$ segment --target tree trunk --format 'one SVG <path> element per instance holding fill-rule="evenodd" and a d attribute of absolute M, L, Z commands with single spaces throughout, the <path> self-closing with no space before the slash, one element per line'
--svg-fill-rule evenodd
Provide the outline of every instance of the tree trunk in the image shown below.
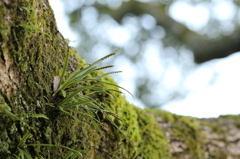
<path fill-rule="evenodd" d="M 42 158 L 68 158 L 68 156 L 89 159 L 94 158 L 101 159 L 122 158 L 139 159 L 196 158 L 240 158 L 239 129 L 239 123 L 238 116 L 201 120 L 188 117 L 184 117 L 161 111 L 153 110 L 141 110 L 128 103 L 122 95 L 115 94 L 115 98 L 106 94 L 98 94 L 96 100 L 103 103 L 107 109 L 117 114 L 122 120 L 112 119 L 118 129 L 108 120 L 106 120 L 103 116 L 99 116 L 99 130 L 96 130 L 92 125 L 85 122 L 80 122 L 56 109 L 56 102 L 52 97 L 53 93 L 53 79 L 63 71 L 64 60 L 67 54 L 71 54 L 70 61 L 69 71 L 73 71 L 79 64 L 84 64 L 84 60 L 80 59 L 76 54 L 73 48 L 70 48 L 67 43 L 57 29 L 53 13 L 47 0 L 16 0 L 12 1 L 6 0 L 0 1 L 0 98 L 0 158 Z M 114 83 L 109 75 L 105 80 Z"/>

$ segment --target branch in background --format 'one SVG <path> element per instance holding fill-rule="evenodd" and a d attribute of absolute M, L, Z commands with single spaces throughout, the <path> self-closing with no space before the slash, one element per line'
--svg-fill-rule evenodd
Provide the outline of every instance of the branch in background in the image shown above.
<path fill-rule="evenodd" d="M 166 30 L 168 34 L 174 36 L 181 43 L 188 46 L 193 52 L 195 61 L 197 63 L 202 63 L 214 59 L 218 58 L 222 58 L 232 54 L 240 50 L 240 38 L 239 33 L 240 35 L 240 29 L 235 30 L 231 35 L 219 37 L 218 39 L 212 39 L 208 38 L 204 35 L 197 34 L 197 33 L 190 30 L 183 24 L 177 22 L 169 16 L 166 10 L 168 6 L 157 3 L 149 3 L 151 2 L 146 3 L 135 1 L 129 1 L 123 3 L 119 9 L 113 10 L 105 6 L 100 5 L 96 5 L 101 11 L 111 15 L 117 22 L 121 23 L 121 21 L 125 15 L 131 13 L 137 16 L 142 15 L 147 13 L 156 18 L 157 24 L 161 26 Z"/>

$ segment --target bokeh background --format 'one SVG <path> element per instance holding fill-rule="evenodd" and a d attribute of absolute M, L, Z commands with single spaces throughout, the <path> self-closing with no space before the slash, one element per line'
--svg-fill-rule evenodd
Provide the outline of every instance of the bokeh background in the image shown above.
<path fill-rule="evenodd" d="M 78 51 L 80 56 L 86 59 L 88 63 L 93 62 L 120 47 L 124 49 L 108 61 L 107 59 L 102 65 L 115 64 L 114 71 L 120 70 L 124 73 L 112 75 L 118 84 L 128 90 L 134 95 L 135 99 L 126 93 L 126 98 L 135 105 L 142 108 L 147 108 L 164 109 L 181 115 L 185 115 L 197 117 L 215 117 L 226 114 L 240 114 L 240 74 L 239 70 L 240 66 L 240 42 L 240 0 L 50 0 L 51 5 L 55 13 L 59 30 L 69 41 L 70 45 L 75 47 Z"/>

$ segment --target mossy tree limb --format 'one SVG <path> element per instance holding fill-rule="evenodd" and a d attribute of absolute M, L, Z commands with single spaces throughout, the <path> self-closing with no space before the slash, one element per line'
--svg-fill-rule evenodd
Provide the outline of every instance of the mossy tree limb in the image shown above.
<path fill-rule="evenodd" d="M 148 110 L 141 110 L 128 103 L 124 97 L 115 91 L 111 92 L 115 97 L 109 96 L 108 94 L 100 93 L 95 96 L 96 100 L 104 105 L 106 109 L 111 110 L 119 116 L 122 121 L 113 119 L 116 124 L 122 129 L 131 140 L 131 142 L 123 135 L 119 131 L 113 127 L 111 123 L 100 116 L 101 120 L 100 132 L 94 129 L 91 125 L 74 120 L 70 117 L 60 113 L 48 104 L 51 101 L 53 93 L 53 77 L 62 73 L 64 60 L 67 54 L 70 54 L 69 72 L 73 71 L 79 64 L 84 64 L 84 60 L 78 58 L 73 48 L 70 48 L 62 36 L 57 30 L 55 20 L 51 9 L 47 0 L 38 1 L 32 0 L 20 0 L 10 1 L 6 0 L 0 2 L 0 105 L 0 156 L 4 158 L 14 158 L 24 151 L 34 158 L 38 156 L 45 158 L 62 158 L 68 154 L 70 149 L 78 151 L 85 159 L 96 158 L 100 159 L 115 158 L 136 158 L 163 159 L 190 156 L 194 158 L 203 158 L 205 152 L 209 152 L 204 148 L 208 139 L 213 142 L 213 138 L 204 136 L 205 130 L 203 126 L 207 122 L 186 117 L 182 117 L 172 114 L 160 111 Z M 217 130 L 221 133 L 232 134 L 227 129 L 225 130 L 221 124 L 217 128 L 215 123 L 207 121 L 209 128 L 212 124 L 211 130 Z M 182 143 L 186 145 L 184 151 L 178 152 L 175 151 L 176 143 L 172 142 L 173 137 L 179 139 Z M 106 82 L 114 83 L 111 77 L 107 76 L 101 79 Z M 239 155 L 227 149 L 226 154 L 228 154 L 239 157 Z M 40 114 L 37 118 L 28 114 Z M 239 125 L 239 123 L 233 122 L 233 126 Z M 48 119 L 44 118 L 40 115 L 46 115 Z M 171 126 L 167 128 L 163 126 L 167 124 Z M 236 116 L 230 120 L 236 121 Z M 99 70 L 96 74 L 103 74 Z"/>
<path fill-rule="evenodd" d="M 168 143 L 173 159 L 186 159 L 190 158 L 203 159 L 225 159 L 229 158 L 238 159 L 240 156 L 240 119 L 240 115 L 231 115 L 221 116 L 218 118 L 214 118 L 200 119 L 189 117 L 180 116 L 163 111 L 151 110 L 146 110 L 147 113 L 153 115 L 160 128 L 164 134 L 168 139 Z"/>
<path fill-rule="evenodd" d="M 0 126 L 1 124 L 0 137 L 1 142 L 0 147 L 0 155 L 9 158 L 19 155 L 19 146 L 30 144 L 32 146 L 24 146 L 20 148 L 29 153 L 33 157 L 40 155 L 46 158 L 50 156 L 52 158 L 61 158 L 69 152 L 61 146 L 73 148 L 80 151 L 86 158 L 95 158 L 96 155 L 99 158 L 111 158 L 116 155 L 119 158 L 130 158 L 140 156 L 144 156 L 141 151 L 134 150 L 133 146 L 123 135 L 121 136 L 117 130 L 113 129 L 112 125 L 103 119 L 102 120 L 101 134 L 95 130 L 89 125 L 85 123 L 80 123 L 73 120 L 68 116 L 60 114 L 48 105 L 53 93 L 53 82 L 54 76 L 59 75 L 63 67 L 63 62 L 68 52 L 70 55 L 70 65 L 69 69 L 75 69 L 78 64 L 83 64 L 83 60 L 76 58 L 76 54 L 73 49 L 69 47 L 57 29 L 53 13 L 49 5 L 48 1 L 22 0 L 4 1 L 0 2 L 0 9 L 1 13 L 0 22 L 0 41 L 1 45 L 0 56 L 0 88 L 1 104 L 5 105 L 0 112 L 1 114 Z M 109 107 L 108 109 L 116 112 L 123 117 L 123 122 L 115 121 L 121 129 L 128 131 L 132 140 L 134 145 L 140 145 L 140 135 L 135 130 L 139 130 L 136 111 L 134 107 L 126 102 L 126 100 L 120 95 L 116 94 L 117 99 L 110 97 L 105 94 L 98 94 L 99 102 L 105 102 Z M 34 118 L 23 115 L 29 113 L 46 115 L 49 119 L 41 118 Z M 21 120 L 12 120 L 8 114 L 12 114 L 21 117 Z M 30 134 L 23 144 L 18 144 L 26 134 Z M 114 82 L 109 76 L 103 79 L 107 82 Z M 39 146 L 42 144 L 47 144 L 56 145 L 55 147 Z M 126 130 L 131 127 L 133 130 Z M 40 144 L 37 146 L 33 144 Z"/>

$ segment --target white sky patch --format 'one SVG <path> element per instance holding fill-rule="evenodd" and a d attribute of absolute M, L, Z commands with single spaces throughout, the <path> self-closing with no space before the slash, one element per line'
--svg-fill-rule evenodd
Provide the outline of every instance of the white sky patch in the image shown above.
<path fill-rule="evenodd" d="M 181 0 L 174 2 L 170 7 L 169 12 L 172 17 L 176 20 L 186 25 L 191 29 L 196 30 L 196 31 L 200 29 L 207 24 L 209 17 L 209 12 L 205 3 L 201 3 L 197 5 L 194 6 Z"/>
<path fill-rule="evenodd" d="M 208 63 L 212 63 L 215 65 L 211 65 L 212 69 L 219 73 L 219 78 L 214 84 L 204 88 L 202 87 L 198 88 L 195 93 L 192 94 L 185 99 L 184 100 L 171 102 L 164 106 L 164 110 L 165 110 L 182 115 L 198 117 L 218 117 L 219 115 L 234 114 L 240 114 L 240 100 L 239 96 L 240 92 L 240 76 L 239 72 L 240 62 L 239 64 L 240 58 L 240 53 L 236 53 L 228 57 L 218 60 L 211 61 Z M 194 73 L 196 77 L 198 76 L 200 80 L 204 80 L 204 70 L 208 73 L 207 69 L 201 70 L 201 66 L 198 71 Z M 198 85 L 200 81 L 196 81 L 195 85 Z"/>
<path fill-rule="evenodd" d="M 212 87 L 205 89 L 197 92 L 197 93 L 191 95 L 185 100 L 178 102 L 174 102 L 167 104 L 164 108 L 164 110 L 170 111 L 170 112 L 179 114 L 181 115 L 199 117 L 199 118 L 206 117 L 218 117 L 219 115 L 234 114 L 239 114 L 240 110 L 239 106 L 240 102 L 239 97 L 235 94 L 234 96 L 230 96 L 228 95 L 229 91 L 233 91 L 231 90 L 224 90 L 220 89 L 220 90 L 213 87 Z M 238 90 L 237 94 L 239 95 L 240 91 Z M 220 91 L 218 92 L 215 91 Z"/>
<path fill-rule="evenodd" d="M 181 101 L 175 102 L 170 103 L 165 106 L 164 109 L 165 110 L 182 115 L 198 117 L 218 117 L 219 115 L 234 114 L 239 114 L 240 110 L 240 97 L 239 99 L 240 90 L 226 85 L 215 85 L 204 89 L 203 89 L 187 97 L 187 99 Z"/>
<path fill-rule="evenodd" d="M 218 85 L 223 85 L 228 86 L 234 88 L 239 88 L 240 91 L 240 75 L 239 71 L 240 65 L 239 60 L 240 62 L 240 52 L 239 52 L 221 60 L 221 64 L 220 61 L 214 68 L 220 75 L 220 79 L 216 82 L 220 84 Z"/>
<path fill-rule="evenodd" d="M 208 85 L 210 80 L 211 80 L 213 74 L 213 70 L 209 68 L 211 67 L 209 66 L 198 66 L 200 67 L 196 70 L 195 70 L 193 74 L 189 75 L 189 76 L 186 80 L 184 84 L 187 89 L 191 89 L 191 90 L 195 91 L 203 89 Z"/>
<path fill-rule="evenodd" d="M 167 88 L 170 88 L 176 86 L 180 81 L 181 77 L 179 69 L 175 66 L 176 67 L 171 66 L 173 67 L 168 68 L 164 77 L 164 81 L 162 81 Z"/>

